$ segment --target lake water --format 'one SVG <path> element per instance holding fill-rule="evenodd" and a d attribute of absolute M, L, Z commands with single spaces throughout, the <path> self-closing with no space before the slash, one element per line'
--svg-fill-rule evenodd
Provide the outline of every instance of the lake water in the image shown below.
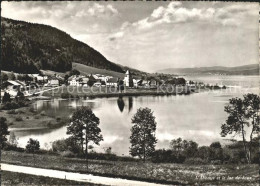
<path fill-rule="evenodd" d="M 224 111 L 224 107 L 232 97 L 241 97 L 246 93 L 254 93 L 259 94 L 259 76 L 195 76 L 191 77 L 186 77 L 186 79 L 212 84 L 222 84 L 230 87 L 225 90 L 205 91 L 198 93 L 194 93 L 190 95 L 166 96 L 151 96 L 115 98 L 100 98 L 89 100 L 80 99 L 76 100 L 61 100 L 55 99 L 47 101 L 38 100 L 33 106 L 39 111 L 43 110 L 49 115 L 57 117 L 69 117 L 78 106 L 90 106 L 93 110 L 96 116 L 100 118 L 100 126 L 104 140 L 99 146 L 95 146 L 96 151 L 103 152 L 106 147 L 112 147 L 112 151 L 119 155 L 129 155 L 129 149 L 130 145 L 129 141 L 131 125 L 131 119 L 139 107 L 147 107 L 153 110 L 157 124 L 156 136 L 158 140 L 156 148 L 168 148 L 170 140 L 180 137 L 189 140 L 194 140 L 200 145 L 208 145 L 215 141 L 220 141 L 224 143 L 225 141 L 220 135 L 220 126 L 226 120 L 227 116 Z M 25 146 L 29 138 L 39 139 L 42 148 L 47 148 L 51 147 L 51 142 L 62 138 L 66 138 L 66 126 L 56 129 L 51 129 L 25 130 L 15 131 L 15 135 L 19 138 L 19 146 Z"/>

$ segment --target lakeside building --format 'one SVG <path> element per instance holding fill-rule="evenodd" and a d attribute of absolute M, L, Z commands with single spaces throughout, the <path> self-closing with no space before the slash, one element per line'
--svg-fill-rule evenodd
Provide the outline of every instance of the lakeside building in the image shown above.
<path fill-rule="evenodd" d="M 25 90 L 26 88 L 26 87 L 25 83 L 22 82 L 18 80 L 9 80 L 5 82 L 5 87 L 6 85 L 5 91 L 11 95 L 11 96 L 15 97 L 19 91 Z"/>
<path fill-rule="evenodd" d="M 48 81 L 47 86 L 59 86 L 59 79 L 55 76 L 51 76 L 53 77 L 49 77 Z"/>
<path fill-rule="evenodd" d="M 118 85 L 118 83 L 119 79 L 117 78 L 111 78 L 107 80 L 106 85 L 108 86 L 117 87 Z"/>
<path fill-rule="evenodd" d="M 73 76 L 69 78 L 68 81 L 69 85 L 72 86 L 86 86 L 89 80 L 89 78 L 84 76 Z"/>
<path fill-rule="evenodd" d="M 124 81 L 124 85 L 127 87 L 134 87 L 134 84 L 132 76 L 129 70 L 127 70 L 125 74 L 125 77 L 123 81 Z"/>

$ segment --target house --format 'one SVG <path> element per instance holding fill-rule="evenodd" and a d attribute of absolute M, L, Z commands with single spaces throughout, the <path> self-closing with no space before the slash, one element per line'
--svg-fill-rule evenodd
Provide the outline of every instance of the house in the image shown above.
<path fill-rule="evenodd" d="M 122 81 L 124 81 L 124 85 L 127 87 L 134 87 L 133 79 L 131 74 L 129 70 L 127 70 L 125 76 L 124 80 Z"/>
<path fill-rule="evenodd" d="M 80 86 L 79 78 L 76 77 L 72 78 L 72 79 L 68 81 L 70 86 Z"/>
<path fill-rule="evenodd" d="M 140 79 L 133 79 L 134 87 L 138 88 L 136 87 L 141 86 L 142 82 L 142 80 Z"/>
<path fill-rule="evenodd" d="M 33 78 L 33 80 L 38 81 L 44 82 L 48 80 L 48 76 L 44 76 L 39 74 L 28 74 L 29 76 Z"/>
<path fill-rule="evenodd" d="M 150 81 L 146 80 L 142 80 L 141 86 L 146 87 L 150 87 Z"/>
<path fill-rule="evenodd" d="M 8 82 L 7 80 L 5 84 L 6 88 L 6 92 L 10 94 L 12 96 L 16 96 L 19 91 L 24 91 L 26 86 L 25 85 L 25 84 L 17 80 L 15 81 L 8 80 Z"/>
<path fill-rule="evenodd" d="M 107 80 L 106 84 L 107 86 L 116 87 L 118 86 L 118 78 L 114 78 L 116 77 L 112 78 L 111 78 Z"/>
<path fill-rule="evenodd" d="M 159 81 L 153 78 L 149 81 L 149 84 L 151 88 L 155 88 L 159 85 Z"/>
<path fill-rule="evenodd" d="M 68 77 L 68 82 L 70 86 L 81 86 L 85 85 L 86 86 L 89 80 L 89 78 L 84 76 L 73 76 L 69 78 Z"/>
<path fill-rule="evenodd" d="M 93 85 L 93 86 L 98 87 L 100 87 L 102 85 L 101 80 L 97 80 Z"/>
<path fill-rule="evenodd" d="M 49 77 L 47 85 L 50 86 L 59 86 L 59 79 L 55 76 L 51 76 L 53 77 Z"/>

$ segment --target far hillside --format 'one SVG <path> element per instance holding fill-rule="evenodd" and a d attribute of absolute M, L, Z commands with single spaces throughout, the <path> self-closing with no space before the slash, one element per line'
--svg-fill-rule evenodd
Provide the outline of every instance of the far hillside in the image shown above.
<path fill-rule="evenodd" d="M 107 59 L 100 53 L 93 48 L 84 43 L 72 38 L 70 35 L 56 28 L 47 25 L 30 23 L 22 21 L 18 21 L 1 17 L 1 42 L 2 46 L 1 51 L 1 69 L 3 70 L 24 73 L 34 73 L 40 70 L 50 70 L 58 72 L 63 72 L 71 70 L 73 61 L 74 62 L 97 68 L 109 70 L 123 73 L 124 71 L 121 66 L 112 62 Z"/>
<path fill-rule="evenodd" d="M 208 74 L 217 75 L 259 75 L 259 64 L 250 64 L 248 65 L 232 67 L 215 66 L 211 67 L 206 67 L 186 68 L 171 68 L 160 70 L 157 72 L 162 73 L 172 74 L 183 75 L 204 75 Z"/>

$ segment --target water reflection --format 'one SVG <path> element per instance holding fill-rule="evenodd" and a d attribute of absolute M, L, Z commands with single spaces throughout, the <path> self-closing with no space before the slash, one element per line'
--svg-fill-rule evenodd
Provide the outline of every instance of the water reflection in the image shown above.
<path fill-rule="evenodd" d="M 133 103 L 133 97 L 128 97 L 128 108 L 129 106 L 128 110 L 129 108 L 128 112 L 130 113 L 131 109 L 132 111 Z"/>
<path fill-rule="evenodd" d="M 123 99 L 122 96 L 119 96 L 117 100 L 118 107 L 121 112 L 123 112 L 125 104 Z"/>
<path fill-rule="evenodd" d="M 249 83 L 256 85 L 249 89 L 240 86 L 241 91 L 234 92 L 231 87 L 223 92 L 217 91 L 196 93 L 198 94 L 171 96 L 154 96 L 126 97 L 101 98 L 91 99 L 63 100 L 37 101 L 34 106 L 38 112 L 45 111 L 47 115 L 58 117 L 69 117 L 75 110 L 79 106 L 90 106 L 93 110 L 96 116 L 100 118 L 100 126 L 104 140 L 100 143 L 100 147 L 94 147 L 97 152 L 100 148 L 103 153 L 103 147 L 112 147 L 113 152 L 120 155 L 123 154 L 128 155 L 130 145 L 129 140 L 131 133 L 131 119 L 139 107 L 147 107 L 153 109 L 157 124 L 156 136 L 158 140 L 156 148 L 169 148 L 169 141 L 175 138 L 181 137 L 188 140 L 193 140 L 199 143 L 199 145 L 209 145 L 214 141 L 221 141 L 220 130 L 221 124 L 226 120 L 227 116 L 224 111 L 224 107 L 228 102 L 231 97 L 241 97 L 246 92 L 259 93 L 258 87 L 259 77 L 247 77 Z M 53 141 L 67 137 L 66 132 L 67 130 L 66 125 L 58 129 L 46 129 L 15 131 L 15 135 L 19 138 L 19 145 L 24 147 L 30 137 L 39 140 L 41 144 L 41 148 L 45 148 L 45 143 L 51 144 Z M 231 77 L 235 85 L 240 79 L 237 80 L 233 77 Z M 224 79 L 230 81 L 227 75 Z"/>

